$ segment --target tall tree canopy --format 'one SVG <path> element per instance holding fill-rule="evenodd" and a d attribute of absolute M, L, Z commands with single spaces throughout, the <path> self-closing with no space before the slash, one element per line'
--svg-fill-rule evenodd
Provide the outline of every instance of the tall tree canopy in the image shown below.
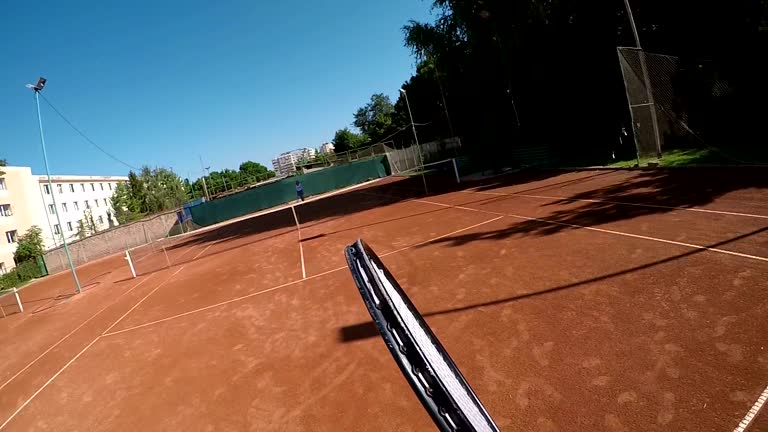
<path fill-rule="evenodd" d="M 392 115 L 394 112 L 394 106 L 389 97 L 381 93 L 377 93 L 372 95 L 369 102 L 364 106 L 359 108 L 354 115 L 354 126 L 358 128 L 370 141 L 375 142 L 391 130 L 392 123 Z"/>
<path fill-rule="evenodd" d="M 623 1 L 591 2 L 560 0 L 549 2 L 493 0 L 433 0 L 437 18 L 434 22 L 411 22 L 404 27 L 405 43 L 419 59 L 433 62 L 450 109 L 452 124 L 474 151 L 499 159 L 520 146 L 547 145 L 563 159 L 607 154 L 606 147 L 613 143 L 621 126 L 629 126 L 629 113 L 616 51 L 616 46 L 635 46 Z M 718 121 L 703 121 L 708 128 L 726 130 L 730 133 L 759 135 L 759 128 L 748 126 L 765 117 L 765 104 L 754 104 L 767 96 L 765 75 L 768 67 L 759 54 L 768 48 L 768 4 L 763 0 L 724 3 L 716 2 L 638 0 L 631 3 L 643 47 L 646 51 L 678 56 L 686 69 L 704 71 L 707 80 L 725 80 L 733 93 L 714 102 L 731 109 L 718 109 Z M 745 140 L 741 139 L 724 142 L 728 146 Z M 752 146 L 761 140 L 751 139 Z"/>
<path fill-rule="evenodd" d="M 33 225 L 22 235 L 18 239 L 18 244 L 14 254 L 14 261 L 18 264 L 34 259 L 39 256 L 42 256 L 44 252 L 44 243 L 41 228 Z"/>
<path fill-rule="evenodd" d="M 347 128 L 337 130 L 332 141 L 335 153 L 342 153 L 356 148 L 361 146 L 366 139 L 360 134 L 353 132 Z"/>
<path fill-rule="evenodd" d="M 155 213 L 175 208 L 188 201 L 187 193 L 181 179 L 172 170 L 165 168 L 151 168 L 144 165 L 139 173 L 129 172 L 127 184 L 120 184 L 113 193 L 112 200 L 113 210 L 118 222 L 123 223 L 139 218 L 144 215 Z"/>
<path fill-rule="evenodd" d="M 238 170 L 226 169 L 219 171 L 211 171 L 208 175 L 204 176 L 205 180 L 205 185 L 210 195 L 245 186 L 255 184 L 267 180 L 276 176 L 276 174 L 265 166 L 259 163 L 251 161 L 245 161 L 239 165 Z M 185 181 L 185 187 L 190 197 L 201 197 L 204 191 L 203 182 L 202 177 L 192 182 L 187 179 Z"/>

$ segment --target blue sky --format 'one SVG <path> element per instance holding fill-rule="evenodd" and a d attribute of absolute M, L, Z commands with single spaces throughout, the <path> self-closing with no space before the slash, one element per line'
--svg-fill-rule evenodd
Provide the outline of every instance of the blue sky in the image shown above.
<path fill-rule="evenodd" d="M 200 176 L 199 154 L 212 169 L 236 168 L 242 160 L 253 160 L 268 165 L 273 155 L 299 147 L 316 147 L 332 138 L 335 130 L 351 125 L 353 112 L 367 101 L 372 93 L 383 92 L 396 100 L 398 88 L 414 71 L 414 60 L 402 42 L 401 28 L 409 19 L 430 20 L 430 2 L 422 0 L 367 0 L 197 1 L 26 1 L 8 0 L 0 4 L 0 158 L 7 158 L 10 165 L 32 166 L 34 173 L 44 173 L 33 95 L 23 85 L 45 75 L 49 82 L 43 94 L 71 121 L 97 143 L 130 164 L 172 167 L 181 177 Z M 126 175 L 128 168 L 103 155 L 73 131 L 41 100 L 48 153 L 53 174 Z"/>

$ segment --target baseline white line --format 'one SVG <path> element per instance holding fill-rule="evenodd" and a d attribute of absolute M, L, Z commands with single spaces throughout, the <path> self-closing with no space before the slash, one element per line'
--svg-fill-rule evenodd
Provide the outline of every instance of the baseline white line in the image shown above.
<path fill-rule="evenodd" d="M 440 206 L 449 207 L 484 213 L 490 214 L 507 216 L 520 219 L 576 228 L 640 239 L 676 245 L 690 248 L 703 250 L 767 262 L 768 258 L 721 249 L 658 238 L 634 234 L 611 230 L 587 226 L 554 221 L 538 218 L 524 216 L 507 213 L 502 213 L 445 204 L 423 200 L 418 200 L 418 202 L 426 203 Z"/>
<path fill-rule="evenodd" d="M 0 424 L 0 431 L 24 408 L 41 392 L 57 377 L 66 369 L 78 358 L 96 342 L 98 341 L 101 336 L 98 336 L 67 363 L 55 374 L 47 381 L 31 396 L 8 418 L 4 423 Z"/>
<path fill-rule="evenodd" d="M 67 339 L 85 325 L 108 308 L 114 305 L 120 298 L 129 293 L 154 275 L 149 275 L 148 277 L 139 282 L 116 298 L 113 302 L 101 309 L 70 332 L 38 356 L 0 386 L 0 390 L 1 390 L 35 363 Z"/>
<path fill-rule="evenodd" d="M 157 320 L 145 323 L 132 327 L 112 332 L 105 332 L 103 336 L 110 336 L 150 326 L 214 308 L 232 303 L 276 290 L 308 280 L 316 278 L 342 270 L 347 269 L 347 266 L 341 267 L 310 276 L 300 280 L 291 281 L 277 286 L 238 297 L 218 303 Z M 382 257 L 388 256 L 415 247 L 452 235 L 475 228 L 482 225 L 490 223 L 502 218 L 504 216 L 501 216 L 467 227 L 424 241 L 417 243 L 379 255 Z"/>
<path fill-rule="evenodd" d="M 541 199 L 549 199 L 580 202 L 604 203 L 643 207 L 669 209 L 718 214 L 756 218 L 768 219 L 768 215 L 760 215 L 747 213 L 724 211 L 706 209 L 691 207 L 685 207 L 658 205 L 654 204 L 638 203 L 593 199 L 580 199 L 552 196 L 547 196 L 512 193 L 506 193 L 479 191 L 466 190 L 459 192 L 501 196 L 514 196 Z"/>
<path fill-rule="evenodd" d="M 747 430 L 759 413 L 768 398 L 768 385 L 763 391 L 756 401 L 742 420 L 739 424 L 734 430 L 734 432 L 743 432 Z"/>

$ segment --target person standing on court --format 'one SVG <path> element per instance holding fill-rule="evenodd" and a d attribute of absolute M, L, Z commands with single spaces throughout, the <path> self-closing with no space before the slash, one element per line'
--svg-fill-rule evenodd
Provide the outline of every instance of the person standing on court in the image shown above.
<path fill-rule="evenodd" d="M 296 191 L 297 195 L 302 202 L 304 201 L 304 191 L 303 186 L 300 181 L 297 180 L 295 183 L 296 185 Z"/>

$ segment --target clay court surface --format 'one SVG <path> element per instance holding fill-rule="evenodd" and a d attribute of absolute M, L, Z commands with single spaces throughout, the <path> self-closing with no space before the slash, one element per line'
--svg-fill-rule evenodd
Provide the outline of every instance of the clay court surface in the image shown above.
<path fill-rule="evenodd" d="M 412 431 L 435 430 L 374 328 L 345 263 L 342 248 L 361 237 L 377 252 L 422 313 L 503 431 L 733 431 L 762 397 L 768 384 L 768 179 L 764 170 L 710 170 L 698 171 L 551 171 L 520 173 L 444 188 L 432 178 L 429 195 L 420 190 L 421 179 L 389 179 L 294 207 L 302 229 L 298 233 L 290 207 L 179 237 L 134 252 L 138 277 L 133 279 L 122 256 L 107 257 L 78 268 L 85 292 L 72 297 L 74 286 L 69 272 L 50 276 L 20 291 L 25 311 L 0 320 L 0 429 L 10 431 L 133 431 L 202 430 Z M 768 430 L 768 411 L 760 411 L 749 430 Z"/>

